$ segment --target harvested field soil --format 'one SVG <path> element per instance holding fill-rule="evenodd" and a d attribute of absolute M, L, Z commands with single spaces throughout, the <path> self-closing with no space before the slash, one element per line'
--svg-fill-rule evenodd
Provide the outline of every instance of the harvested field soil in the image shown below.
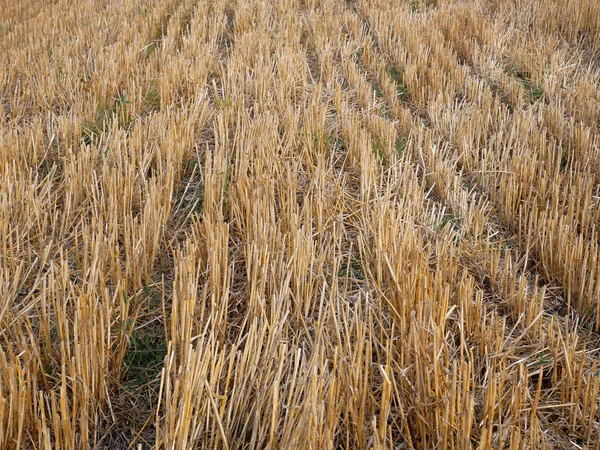
<path fill-rule="evenodd" d="M 599 449 L 600 439 L 600 1 L 591 0 L 0 0 L 0 449 L 348 449 Z"/>

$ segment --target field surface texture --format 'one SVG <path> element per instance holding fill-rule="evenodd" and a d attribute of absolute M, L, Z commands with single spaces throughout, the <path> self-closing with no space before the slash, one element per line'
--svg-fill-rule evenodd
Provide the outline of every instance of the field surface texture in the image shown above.
<path fill-rule="evenodd" d="M 595 0 L 0 0 L 0 449 L 228 449 L 600 449 L 600 2 Z"/>

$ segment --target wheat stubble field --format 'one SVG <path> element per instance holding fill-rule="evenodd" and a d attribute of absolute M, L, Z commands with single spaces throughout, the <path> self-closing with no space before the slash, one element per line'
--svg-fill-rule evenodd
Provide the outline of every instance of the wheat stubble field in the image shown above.
<path fill-rule="evenodd" d="M 600 6 L 596 0 L 78 0 L 0 0 L 0 449 L 597 449 L 600 441 Z"/>

